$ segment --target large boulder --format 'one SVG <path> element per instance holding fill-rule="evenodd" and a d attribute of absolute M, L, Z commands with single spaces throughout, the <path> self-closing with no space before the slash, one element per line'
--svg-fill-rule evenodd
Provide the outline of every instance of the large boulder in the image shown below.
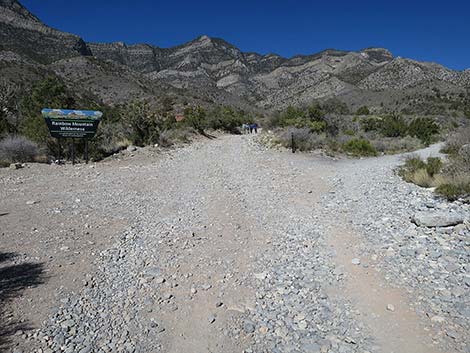
<path fill-rule="evenodd" d="M 430 227 L 440 227 L 453 226 L 458 224 L 463 223 L 465 218 L 463 214 L 458 213 L 454 212 L 442 211 L 435 211 L 431 212 L 419 212 L 415 214 L 412 220 L 415 224 L 419 226 Z"/>

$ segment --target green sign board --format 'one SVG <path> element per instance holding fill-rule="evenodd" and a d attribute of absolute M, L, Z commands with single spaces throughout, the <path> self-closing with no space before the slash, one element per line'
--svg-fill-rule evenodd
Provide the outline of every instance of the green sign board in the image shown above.
<path fill-rule="evenodd" d="M 52 137 L 59 138 L 92 138 L 95 134 L 102 116 L 102 112 L 98 111 L 76 110 L 52 109 L 43 109 L 42 113 Z"/>

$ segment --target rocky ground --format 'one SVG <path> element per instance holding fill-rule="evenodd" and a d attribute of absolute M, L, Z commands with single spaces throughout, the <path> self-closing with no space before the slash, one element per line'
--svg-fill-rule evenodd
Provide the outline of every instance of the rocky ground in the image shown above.
<path fill-rule="evenodd" d="M 154 148 L 126 153 L 106 162 L 85 166 L 59 166 L 33 165 L 17 170 L 0 170 L 0 299 L 2 303 L 0 343 L 7 352 L 417 352 L 468 352 L 469 312 L 469 205 L 440 201 L 429 191 L 403 182 L 392 172 L 403 156 L 338 161 L 311 155 L 268 150 L 250 136 L 227 136 L 166 152 Z M 420 153 L 436 153 L 436 147 Z"/>

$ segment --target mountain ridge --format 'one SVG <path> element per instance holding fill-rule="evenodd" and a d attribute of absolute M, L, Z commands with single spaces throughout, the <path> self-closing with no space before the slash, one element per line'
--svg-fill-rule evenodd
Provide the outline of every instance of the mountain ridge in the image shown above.
<path fill-rule="evenodd" d="M 355 51 L 328 49 L 308 55 L 300 54 L 287 58 L 274 53 L 262 54 L 254 52 L 244 52 L 224 39 L 201 35 L 190 41 L 176 46 L 165 48 L 146 43 L 128 44 L 121 41 L 106 43 L 87 42 L 79 36 L 54 29 L 43 23 L 16 0 L 0 0 L 0 50 L 4 53 L 11 52 L 20 57 L 44 66 L 67 81 L 69 85 L 85 84 L 104 101 L 118 103 L 118 97 L 147 98 L 164 87 L 170 93 L 186 91 L 186 95 L 200 100 L 222 104 L 238 104 L 264 109 L 281 109 L 287 106 L 308 104 L 315 100 L 338 99 L 353 107 L 366 104 L 378 107 L 404 106 L 401 102 L 413 91 L 413 97 L 421 90 L 421 97 L 431 94 L 431 86 L 441 87 L 453 95 L 461 94 L 470 88 L 470 69 L 461 71 L 449 69 L 437 63 L 421 62 L 416 60 L 396 57 L 386 48 L 370 47 Z M 104 76 L 109 81 L 110 93 L 96 85 L 105 83 Z M 10 66 L 15 56 L 5 54 L 0 57 L 9 57 Z M 128 94 L 119 94 L 118 89 L 129 90 Z M 87 70 L 103 78 L 86 75 Z M 137 89 L 135 82 L 142 82 L 141 88 Z M 78 57 L 93 58 L 81 60 L 73 59 Z M 104 63 L 99 64 L 94 59 Z"/>

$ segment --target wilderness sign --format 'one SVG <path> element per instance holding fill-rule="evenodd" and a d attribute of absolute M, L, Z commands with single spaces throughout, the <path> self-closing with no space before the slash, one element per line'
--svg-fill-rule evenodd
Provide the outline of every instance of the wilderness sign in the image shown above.
<path fill-rule="evenodd" d="M 97 111 L 75 110 L 53 109 L 43 109 L 42 113 L 52 137 L 59 138 L 91 138 L 95 135 L 103 112 Z"/>
<path fill-rule="evenodd" d="M 61 143 L 62 138 L 71 138 L 70 152 L 72 161 L 72 164 L 75 164 L 75 138 L 79 138 L 84 140 L 84 151 L 86 163 L 88 163 L 88 140 L 94 137 L 103 113 L 99 111 L 76 110 L 54 109 L 48 109 L 46 108 L 41 111 L 50 132 L 51 136 L 58 139 L 58 163 L 61 164 L 61 152 L 62 148 Z"/>

